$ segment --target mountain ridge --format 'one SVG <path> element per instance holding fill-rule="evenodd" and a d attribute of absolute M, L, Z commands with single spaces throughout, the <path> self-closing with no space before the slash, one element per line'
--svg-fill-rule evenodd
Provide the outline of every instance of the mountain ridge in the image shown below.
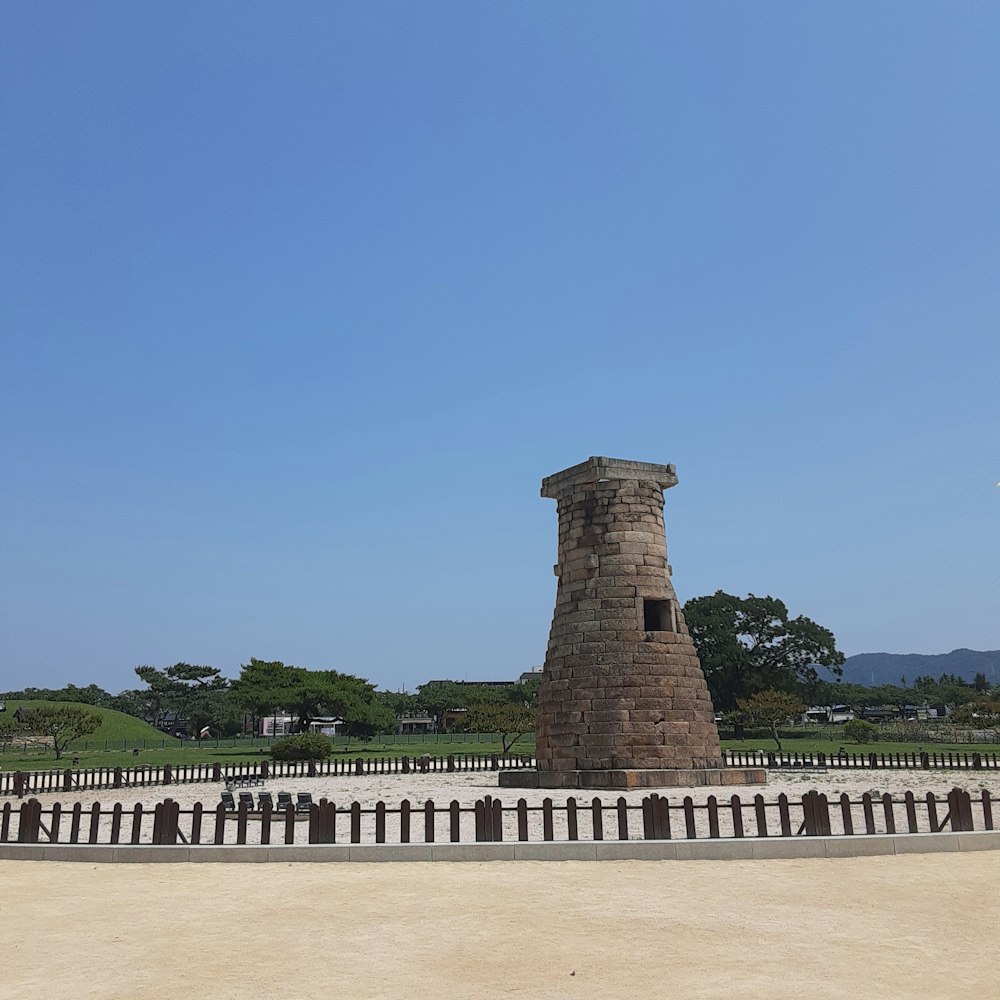
<path fill-rule="evenodd" d="M 935 654 L 906 653 L 902 654 L 877 652 L 856 654 L 846 658 L 843 668 L 843 682 L 868 686 L 891 685 L 900 685 L 903 678 L 908 686 L 919 676 L 929 676 L 936 679 L 942 674 L 953 674 L 969 682 L 973 681 L 977 673 L 984 673 L 991 685 L 1000 684 L 1000 650 L 979 651 L 961 647 L 947 653 Z"/>

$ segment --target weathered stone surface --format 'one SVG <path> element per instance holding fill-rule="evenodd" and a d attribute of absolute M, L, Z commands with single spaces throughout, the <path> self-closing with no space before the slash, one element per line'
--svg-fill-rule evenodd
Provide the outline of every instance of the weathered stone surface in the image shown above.
<path fill-rule="evenodd" d="M 542 496 L 557 500 L 559 517 L 558 588 L 539 700 L 537 732 L 537 782 L 543 787 L 611 788 L 687 784 L 763 782 L 763 772 L 723 770 L 710 696 L 670 578 L 663 521 L 663 490 L 678 483 L 673 466 L 595 457 L 543 480 Z M 513 774 L 501 776 L 504 783 L 519 783 Z"/>

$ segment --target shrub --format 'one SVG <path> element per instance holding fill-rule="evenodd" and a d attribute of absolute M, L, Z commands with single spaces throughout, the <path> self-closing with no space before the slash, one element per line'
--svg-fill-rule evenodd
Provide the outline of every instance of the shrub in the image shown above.
<path fill-rule="evenodd" d="M 289 761 L 294 760 L 320 760 L 328 758 L 332 752 L 332 744 L 325 736 L 315 733 L 301 733 L 280 739 L 271 746 L 270 752 L 273 759 Z"/>
<path fill-rule="evenodd" d="M 857 744 L 870 744 L 878 741 L 880 734 L 878 726 L 868 721 L 855 719 L 845 723 L 843 727 L 843 733 Z"/>

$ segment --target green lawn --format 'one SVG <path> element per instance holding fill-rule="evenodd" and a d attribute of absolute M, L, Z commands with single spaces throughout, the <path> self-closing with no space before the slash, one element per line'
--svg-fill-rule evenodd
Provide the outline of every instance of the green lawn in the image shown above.
<path fill-rule="evenodd" d="M 135 719 L 112 712 L 102 712 L 109 733 L 107 750 L 98 738 L 105 730 L 105 726 L 87 741 L 89 748 L 70 751 L 57 763 L 50 749 L 25 752 L 16 749 L 0 755 L 0 767 L 4 770 L 41 770 L 71 766 L 86 768 L 145 765 L 212 763 L 235 763 L 267 759 L 267 741 L 246 739 L 198 742 L 175 740 Z M 491 754 L 500 752 L 500 742 L 456 734 L 451 736 L 420 740 L 416 738 L 375 740 L 369 743 L 347 742 L 342 737 L 335 741 L 335 757 L 364 758 L 459 754 Z M 861 745 L 836 740 L 808 738 L 784 738 L 783 749 L 790 753 L 824 753 L 834 756 L 842 746 L 848 753 L 914 753 L 922 749 L 935 753 L 966 752 L 1000 753 L 999 744 L 965 744 L 884 742 Z M 776 749 L 773 740 L 756 739 L 743 741 L 727 740 L 722 742 L 723 749 L 772 751 Z M 530 737 L 514 745 L 513 753 L 533 753 L 534 739 Z M 129 740 L 127 750 L 122 745 L 122 732 L 143 732 L 148 746 L 142 747 L 143 738 Z M 74 756 L 79 758 L 79 765 L 70 764 Z M 133 746 L 139 749 L 138 756 L 133 753 Z"/>
<path fill-rule="evenodd" d="M 82 768 L 172 764 L 219 763 L 237 763 L 267 759 L 270 740 L 244 738 L 204 742 L 176 740 L 146 726 L 153 736 L 145 740 L 131 740 L 124 746 L 121 737 L 109 739 L 106 750 L 99 739 L 100 731 L 79 744 L 79 748 L 70 750 L 57 762 L 51 749 L 41 748 L 25 751 L 19 747 L 0 753 L 0 770 L 42 770 L 72 766 Z M 447 738 L 424 740 L 375 740 L 365 743 L 337 738 L 334 742 L 334 757 L 390 757 L 459 754 L 492 754 L 502 751 L 499 742 L 456 734 Z M 529 754 L 534 751 L 534 739 L 530 738 L 516 744 L 511 752 Z M 71 764 L 73 758 L 78 758 L 79 764 Z"/>
<path fill-rule="evenodd" d="M 178 740 L 133 717 L 106 709 L 92 708 L 103 720 L 99 729 L 84 740 L 77 741 L 58 762 L 49 747 L 31 747 L 18 740 L 0 752 L 0 770 L 42 770 L 72 766 L 83 768 L 173 764 L 257 762 L 266 757 L 271 740 L 243 738 L 199 742 Z M 340 737 L 334 739 L 334 756 L 361 757 L 392 757 L 429 755 L 500 753 L 500 742 L 484 734 L 442 734 L 429 736 L 385 737 L 363 743 Z M 835 755 L 841 747 L 851 754 L 935 752 L 967 752 L 1000 753 L 1000 744 L 968 744 L 880 742 L 861 746 L 847 742 L 838 730 L 829 728 L 783 735 L 784 752 Z M 775 751 L 775 742 L 768 739 L 722 740 L 723 749 Z M 532 735 L 515 744 L 512 753 L 532 753 L 535 745 Z M 34 707 L 45 702 L 7 701 L 7 713 L 13 713 L 19 706 Z"/>
<path fill-rule="evenodd" d="M 82 707 L 101 717 L 101 726 L 85 740 L 77 741 L 64 755 L 57 766 L 65 766 L 66 757 L 76 753 L 75 747 L 85 745 L 95 753 L 102 753 L 105 747 L 115 747 L 120 750 L 149 743 L 161 747 L 170 754 L 182 745 L 180 741 L 161 732 L 140 719 L 113 710 L 73 704 L 73 707 Z M 15 737 L 10 745 L 0 752 L 0 766 L 6 770 L 17 769 L 42 769 L 56 765 L 54 753 L 50 748 L 43 746 L 32 746 L 26 741 Z M 7 700 L 5 716 L 9 718 L 20 708 L 33 708 L 45 705 L 67 705 L 71 703 L 16 700 Z M 122 758 L 132 755 L 123 753 Z M 90 766 L 99 766 L 96 762 Z"/>
<path fill-rule="evenodd" d="M 836 755 L 841 748 L 849 754 L 861 754 L 916 753 L 922 751 L 930 753 L 967 752 L 993 753 L 1000 754 L 1000 744 L 969 744 L 928 742 L 921 744 L 910 742 L 880 742 L 858 745 L 846 740 L 810 739 L 787 739 L 782 739 L 782 751 L 787 753 L 816 754 L 821 752 L 831 756 Z M 756 739 L 743 741 L 725 740 L 721 743 L 723 750 L 741 750 L 778 751 L 774 740 Z"/>

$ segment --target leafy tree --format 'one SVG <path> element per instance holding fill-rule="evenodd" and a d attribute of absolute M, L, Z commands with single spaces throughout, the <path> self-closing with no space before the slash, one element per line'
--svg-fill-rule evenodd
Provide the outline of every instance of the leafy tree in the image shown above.
<path fill-rule="evenodd" d="M 145 692 L 138 689 L 127 689 L 112 697 L 107 707 L 111 709 L 131 716 L 149 721 L 150 704 Z"/>
<path fill-rule="evenodd" d="M 396 718 L 419 711 L 417 695 L 404 692 L 377 691 L 375 695 L 375 701 L 391 711 Z"/>
<path fill-rule="evenodd" d="M 809 694 L 820 680 L 817 666 L 824 666 L 837 678 L 841 677 L 844 655 L 837 649 L 833 632 L 802 616 L 790 620 L 785 604 L 778 599 L 752 595 L 742 599 L 719 591 L 713 595 L 691 599 L 684 605 L 684 616 L 696 647 L 715 707 L 720 711 L 731 711 L 741 699 L 747 700 L 756 692 L 771 690 Z"/>
<path fill-rule="evenodd" d="M 14 700 L 71 702 L 90 705 L 96 707 L 111 707 L 112 695 L 94 683 L 82 688 L 69 684 L 62 688 L 52 689 L 29 687 L 19 691 L 5 692 L 2 696 Z"/>
<path fill-rule="evenodd" d="M 22 727 L 28 732 L 51 739 L 56 759 L 60 758 L 71 741 L 90 735 L 101 726 L 101 717 L 93 711 L 69 704 L 51 704 L 23 710 L 20 715 Z"/>
<path fill-rule="evenodd" d="M 736 709 L 730 715 L 747 726 L 767 729 L 780 751 L 782 746 L 778 731 L 778 726 L 801 715 L 806 708 L 797 697 L 784 691 L 770 689 L 757 692 L 748 698 L 738 700 Z"/>
<path fill-rule="evenodd" d="M 514 704 L 520 704 L 530 708 L 537 708 L 538 694 L 541 682 L 541 676 L 533 676 L 528 679 L 518 683 L 508 690 L 509 701 Z"/>
<path fill-rule="evenodd" d="M 439 729 L 444 729 L 444 721 L 445 713 L 452 710 L 467 709 L 474 704 L 501 704 L 508 701 L 511 687 L 506 687 L 449 681 L 430 681 L 417 688 L 417 705 L 434 716 Z"/>
<path fill-rule="evenodd" d="M 295 716 L 297 730 L 307 730 L 311 721 L 319 716 L 328 715 L 342 718 L 349 726 L 353 723 L 369 725 L 374 733 L 387 724 L 387 713 L 378 711 L 375 688 L 364 679 L 332 670 L 310 670 L 285 664 L 280 661 L 252 660 L 242 668 L 240 678 L 233 682 L 232 691 L 238 702 L 260 717 L 281 708 Z"/>
<path fill-rule="evenodd" d="M 535 710 L 522 705 L 512 703 L 502 704 L 479 703 L 470 706 L 463 720 L 463 728 L 470 732 L 496 734 L 500 736 L 503 753 L 507 753 L 517 740 L 529 733 L 534 732 L 536 715 Z"/>
<path fill-rule="evenodd" d="M 981 729 L 987 729 L 1000 728 L 1000 699 L 983 699 L 968 703 L 954 710 L 948 720 L 961 725 L 966 725 Z"/>
<path fill-rule="evenodd" d="M 162 670 L 149 666 L 135 667 L 135 673 L 150 687 L 146 695 L 152 707 L 154 725 L 161 726 L 167 712 L 175 712 L 178 717 L 187 721 L 197 736 L 205 727 L 223 728 L 232 711 L 227 698 L 229 684 L 218 668 L 188 664 L 181 662 Z"/>
<path fill-rule="evenodd" d="M 351 712 L 352 718 L 345 721 L 345 727 L 348 737 L 356 738 L 367 741 L 378 735 L 386 735 L 393 734 L 397 731 L 398 723 L 395 713 L 385 705 L 377 701 L 358 704 Z"/>
<path fill-rule="evenodd" d="M 19 727 L 12 715 L 4 714 L 0 716 L 0 746 L 11 741 L 15 735 Z"/>
<path fill-rule="evenodd" d="M 911 695 L 911 701 L 916 700 L 940 707 L 956 707 L 973 701 L 977 695 L 977 689 L 956 675 L 944 673 L 936 680 L 927 676 L 918 677 L 914 683 L 914 689 Z"/>

